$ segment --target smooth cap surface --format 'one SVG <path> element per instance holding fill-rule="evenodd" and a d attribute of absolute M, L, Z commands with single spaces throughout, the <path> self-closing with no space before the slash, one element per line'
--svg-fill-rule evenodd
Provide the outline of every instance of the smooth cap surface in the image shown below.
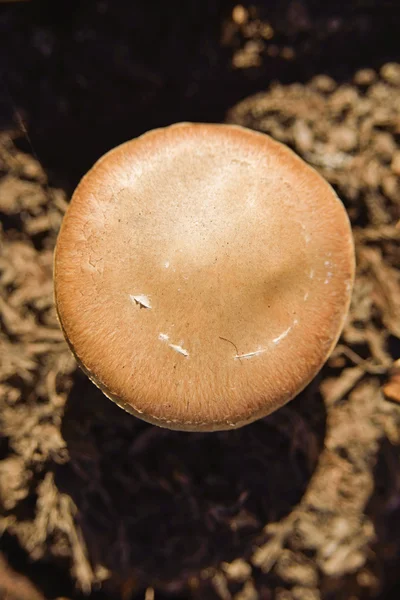
<path fill-rule="evenodd" d="M 235 126 L 185 123 L 153 131 L 117 147 L 101 158 L 78 185 L 63 222 L 55 252 L 55 291 L 58 314 L 65 336 L 82 367 L 105 394 L 126 410 L 147 421 L 173 429 L 194 430 L 214 430 L 238 427 L 268 414 L 295 396 L 316 374 L 329 355 L 340 334 L 349 305 L 354 273 L 354 249 L 347 213 L 331 187 L 320 176 L 289 149 L 265 135 Z"/>

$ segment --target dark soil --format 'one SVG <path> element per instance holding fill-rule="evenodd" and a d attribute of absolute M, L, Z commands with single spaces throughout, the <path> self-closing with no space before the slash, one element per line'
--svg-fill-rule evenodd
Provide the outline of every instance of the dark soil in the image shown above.
<path fill-rule="evenodd" d="M 192 0 L 185 2 L 30 2 L 0 3 L 1 92 L 0 101 L 0 533 L 0 598 L 18 600 L 117 600 L 182 598 L 236 600 L 385 600 L 397 584 L 400 562 L 400 146 L 400 9 L 397 2 L 357 1 L 331 3 L 297 0 L 236 5 L 230 1 Z M 220 121 L 226 120 L 269 133 L 287 144 L 323 174 L 343 199 L 353 225 L 358 267 L 351 311 L 338 347 L 316 380 L 297 398 L 272 416 L 232 433 L 196 434 L 169 432 L 138 421 L 109 402 L 77 368 L 58 327 L 53 303 L 52 250 L 71 192 L 83 172 L 108 148 L 154 127 L 181 120 Z"/>

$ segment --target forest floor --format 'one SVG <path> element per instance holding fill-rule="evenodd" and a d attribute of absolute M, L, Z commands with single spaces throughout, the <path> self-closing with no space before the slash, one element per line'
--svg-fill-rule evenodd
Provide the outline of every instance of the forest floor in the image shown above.
<path fill-rule="evenodd" d="M 49 2 L 26 2 L 0 6 L 0 52 L 8 57 L 0 106 L 0 582 L 0 600 L 163 600 L 170 598 L 242 600 L 384 600 L 398 580 L 400 539 L 400 56 L 391 40 L 400 27 L 400 14 L 388 3 L 350 2 L 333 10 L 298 0 L 283 2 L 278 12 L 268 1 L 249 8 L 229 2 L 190 1 L 178 14 L 171 3 L 161 3 L 156 14 L 143 2 L 103 2 L 61 3 L 57 15 Z M 112 404 L 79 371 L 58 327 L 53 298 L 52 270 L 53 250 L 70 194 L 82 174 L 108 148 L 153 127 L 189 119 L 201 121 L 227 121 L 262 131 L 289 145 L 333 185 L 349 213 L 356 246 L 357 272 L 350 314 L 337 347 L 319 375 L 301 395 L 273 415 L 238 431 L 207 434 L 170 432 L 138 421 Z"/>

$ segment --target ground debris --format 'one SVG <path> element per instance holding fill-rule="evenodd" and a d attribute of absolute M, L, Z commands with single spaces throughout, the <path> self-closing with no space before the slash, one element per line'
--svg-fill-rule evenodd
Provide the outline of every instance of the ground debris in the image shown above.
<path fill-rule="evenodd" d="M 384 395 L 389 399 L 400 404 L 400 359 L 398 359 L 393 365 L 389 373 L 388 381 L 383 385 L 382 390 Z"/>
<path fill-rule="evenodd" d="M 3 600 L 46 600 L 44 596 L 39 591 L 29 580 L 28 578 L 17 572 L 8 564 L 3 554 L 0 554 L 0 598 Z"/>
<path fill-rule="evenodd" d="M 357 273 L 351 309 L 341 340 L 321 374 L 301 396 L 272 416 L 241 430 L 210 435 L 167 432 L 135 420 L 110 403 L 77 369 L 59 329 L 53 301 L 52 252 L 66 202 L 64 193 L 50 189 L 39 165 L 13 146 L 14 133 L 0 135 L 0 209 L 3 225 L 0 231 L 0 429 L 4 450 L 0 462 L 0 527 L 14 538 L 32 561 L 62 565 L 72 584 L 90 596 L 100 586 L 110 598 L 157 598 L 158 594 L 180 594 L 197 599 L 270 600 L 372 599 L 383 589 L 391 566 L 400 552 L 400 485 L 399 480 L 400 412 L 397 371 L 400 331 L 399 235 L 400 201 L 397 162 L 400 113 L 397 71 L 392 65 L 378 73 L 369 69 L 354 75 L 355 84 L 340 85 L 326 76 L 316 77 L 308 85 L 274 86 L 270 91 L 244 101 L 231 111 L 228 120 L 264 131 L 293 147 L 334 185 L 347 208 L 353 225 L 357 255 Z M 250 8 L 236 8 L 234 20 L 241 28 L 254 21 Z M 257 32 L 266 41 L 271 32 L 259 22 Z M 259 50 L 253 46 L 250 53 L 257 58 Z"/>

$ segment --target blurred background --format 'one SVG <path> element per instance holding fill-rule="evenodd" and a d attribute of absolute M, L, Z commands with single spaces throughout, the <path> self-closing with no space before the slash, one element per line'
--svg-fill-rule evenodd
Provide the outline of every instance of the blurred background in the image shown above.
<path fill-rule="evenodd" d="M 295 0 L 239 2 L 228 0 L 13 0 L 0 3 L 0 600 L 164 600 L 168 599 L 277 600 L 359 600 L 400 598 L 400 248 L 400 4 L 398 0 Z M 180 121 L 231 122 L 262 131 L 289 145 L 332 184 L 343 201 L 352 222 L 357 252 L 357 275 L 351 311 L 339 344 L 322 372 L 299 397 L 273 415 L 238 431 L 208 435 L 168 432 L 138 421 L 111 404 L 77 369 L 59 330 L 54 308 L 52 285 L 52 255 L 61 220 L 78 180 L 105 151 L 148 130 Z"/>

